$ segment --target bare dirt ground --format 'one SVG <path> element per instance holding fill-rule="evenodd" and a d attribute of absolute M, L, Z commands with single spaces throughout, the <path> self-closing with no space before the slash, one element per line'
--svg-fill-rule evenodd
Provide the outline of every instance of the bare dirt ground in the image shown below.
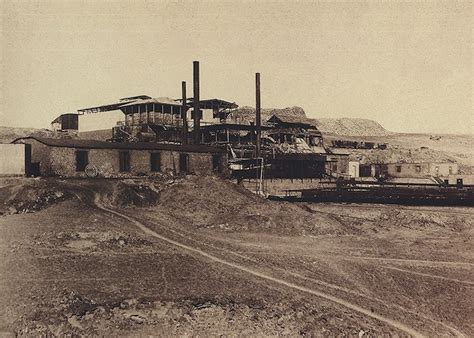
<path fill-rule="evenodd" d="M 15 179 L 0 181 L 0 256 L 0 330 L 3 334 L 22 335 L 222 335 L 381 335 L 474 335 L 473 289 L 474 285 L 473 208 L 409 207 L 390 205 L 323 204 L 293 204 L 264 200 L 237 186 L 217 178 L 188 176 L 184 178 L 164 177 L 160 180 L 105 180 Z"/>

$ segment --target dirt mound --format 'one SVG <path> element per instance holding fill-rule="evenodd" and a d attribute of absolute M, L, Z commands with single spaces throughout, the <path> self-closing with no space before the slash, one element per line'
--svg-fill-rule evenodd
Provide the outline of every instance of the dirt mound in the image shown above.
<path fill-rule="evenodd" d="M 53 204 L 71 197 L 71 194 L 65 191 L 58 186 L 49 184 L 48 181 L 39 179 L 25 179 L 19 180 L 14 184 L 10 184 L 0 187 L 0 215 L 5 215 L 36 212 Z"/>
<path fill-rule="evenodd" d="M 159 196 L 159 192 L 152 183 L 147 184 L 145 183 L 139 183 L 132 181 L 126 181 L 124 182 L 119 182 L 114 186 L 114 190 L 112 194 L 109 198 L 112 205 L 121 207 L 132 206 L 145 207 L 154 205 L 157 203 Z"/>
<path fill-rule="evenodd" d="M 215 229 L 219 231 L 247 231 L 256 232 L 271 231 L 275 233 L 291 235 L 334 233 L 342 233 L 343 229 L 333 219 L 322 214 L 313 214 L 294 204 L 283 202 L 272 202 L 258 196 L 235 184 L 216 177 L 204 177 L 188 176 L 185 180 L 162 191 L 160 195 L 160 201 L 157 206 L 160 213 L 165 213 L 183 223 L 202 229 Z"/>
<path fill-rule="evenodd" d="M 225 232 L 270 232 L 276 234 L 295 236 L 308 235 L 345 235 L 354 234 L 359 235 L 395 231 L 402 229 L 421 231 L 438 229 L 442 231 L 459 232 L 474 224 L 461 212 L 459 216 L 448 211 L 446 214 L 420 208 L 394 209 L 390 207 L 369 205 L 365 206 L 346 204 L 308 204 L 268 201 L 233 183 L 214 177 L 196 177 L 190 176 L 180 182 L 161 191 L 159 202 L 156 206 L 156 215 L 167 215 L 169 219 L 198 229 Z"/>

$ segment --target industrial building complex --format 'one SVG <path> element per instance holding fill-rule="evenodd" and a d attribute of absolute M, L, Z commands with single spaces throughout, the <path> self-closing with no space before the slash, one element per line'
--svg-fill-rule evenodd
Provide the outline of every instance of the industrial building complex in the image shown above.
<path fill-rule="evenodd" d="M 313 120 L 284 110 L 275 110 L 262 119 L 260 96 L 260 74 L 256 73 L 256 109 L 243 112 L 235 102 L 218 98 L 200 99 L 199 61 L 193 64 L 193 97 L 187 97 L 186 82 L 182 82 L 182 98 L 154 97 L 146 95 L 131 96 L 98 106 L 81 108 L 76 111 L 60 115 L 51 122 L 52 137 L 29 136 L 16 139 L 10 144 L 0 148 L 9 165 L 3 165 L 1 175 L 81 177 L 115 177 L 152 176 L 161 173 L 178 174 L 191 173 L 201 175 L 216 174 L 242 182 L 255 180 L 257 193 L 275 192 L 271 186 L 275 180 L 279 180 L 280 192 L 298 192 L 307 197 L 309 192 L 303 189 L 315 189 L 325 182 L 332 182 L 334 191 L 341 192 L 344 187 L 360 184 L 380 185 L 414 183 L 405 179 L 419 179 L 416 183 L 431 184 L 438 187 L 454 185 L 458 188 L 470 183 L 470 178 L 458 177 L 458 164 L 451 162 L 360 162 L 350 157 L 351 151 L 376 149 L 381 150 L 387 149 L 387 143 L 338 139 L 327 141 Z M 108 129 L 108 138 L 102 139 L 92 136 L 88 140 L 81 136 L 83 130 L 101 130 Z M 90 122 L 103 113 L 115 118 L 107 123 Z M 294 184 L 295 179 L 312 184 Z"/>

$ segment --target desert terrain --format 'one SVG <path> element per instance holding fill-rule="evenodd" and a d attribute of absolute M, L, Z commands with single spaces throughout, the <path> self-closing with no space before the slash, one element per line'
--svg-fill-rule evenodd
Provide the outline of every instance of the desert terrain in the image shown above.
<path fill-rule="evenodd" d="M 470 208 L 343 204 L 295 204 L 265 200 L 232 183 L 216 177 L 163 177 L 154 179 L 102 180 L 10 178 L 0 180 L 0 272 L 0 330 L 3 335 L 37 336 L 42 335 L 242 335 L 375 336 L 384 335 L 441 336 L 474 336 L 473 316 L 474 258 L 472 242 L 474 211 Z"/>

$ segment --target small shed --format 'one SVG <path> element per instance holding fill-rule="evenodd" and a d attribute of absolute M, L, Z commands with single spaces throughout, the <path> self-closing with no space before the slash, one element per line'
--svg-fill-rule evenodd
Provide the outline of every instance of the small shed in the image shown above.
<path fill-rule="evenodd" d="M 191 145 L 169 144 L 149 142 L 125 143 L 78 139 L 59 139 L 35 137 L 31 136 L 14 140 L 13 144 L 29 144 L 31 148 L 30 166 L 36 169 L 38 175 L 45 176 L 86 177 L 123 177 L 152 175 L 163 172 L 184 173 L 192 173 L 204 175 L 216 173 L 227 174 L 227 150 L 222 148 L 198 145 Z"/>
<path fill-rule="evenodd" d="M 51 123 L 52 129 L 56 131 L 61 131 L 72 130 L 77 131 L 79 127 L 78 126 L 78 119 L 79 115 L 76 113 L 66 113 L 61 115 L 54 119 Z"/>

